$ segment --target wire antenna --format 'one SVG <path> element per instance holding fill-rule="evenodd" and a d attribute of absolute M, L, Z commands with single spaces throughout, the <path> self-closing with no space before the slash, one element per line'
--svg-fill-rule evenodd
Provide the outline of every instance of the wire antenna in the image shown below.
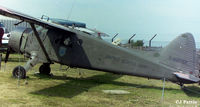
<path fill-rule="evenodd" d="M 74 0 L 72 6 L 68 15 L 67 20 L 70 18 L 71 14 L 75 4 L 75 0 Z"/>

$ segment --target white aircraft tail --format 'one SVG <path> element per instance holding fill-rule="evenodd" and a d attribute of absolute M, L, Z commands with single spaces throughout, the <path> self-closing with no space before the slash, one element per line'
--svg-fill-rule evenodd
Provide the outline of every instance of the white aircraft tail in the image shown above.
<path fill-rule="evenodd" d="M 177 73 L 178 72 L 190 75 L 197 77 L 198 77 L 199 73 L 197 70 L 195 72 L 195 67 L 197 63 L 196 56 L 196 47 L 194 39 L 192 34 L 188 33 L 183 33 L 185 34 L 182 34 L 175 39 L 161 51 L 161 62 L 166 65 L 173 68 L 177 69 Z"/>

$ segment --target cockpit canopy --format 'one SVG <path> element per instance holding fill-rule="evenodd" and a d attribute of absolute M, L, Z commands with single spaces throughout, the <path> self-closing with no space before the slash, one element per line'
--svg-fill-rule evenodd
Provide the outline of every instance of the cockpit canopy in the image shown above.
<path fill-rule="evenodd" d="M 43 15 L 41 19 L 54 23 L 59 24 L 65 26 L 72 26 L 77 27 L 86 28 L 86 24 L 84 23 L 73 21 L 62 19 L 54 18 L 50 18 Z"/>

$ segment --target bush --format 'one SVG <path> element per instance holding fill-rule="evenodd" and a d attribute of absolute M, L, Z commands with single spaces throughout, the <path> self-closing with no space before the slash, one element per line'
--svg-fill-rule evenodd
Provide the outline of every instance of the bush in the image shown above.
<path fill-rule="evenodd" d="M 143 46 L 144 44 L 143 40 L 137 40 L 135 43 L 132 39 L 130 43 L 132 47 L 134 47 Z"/>

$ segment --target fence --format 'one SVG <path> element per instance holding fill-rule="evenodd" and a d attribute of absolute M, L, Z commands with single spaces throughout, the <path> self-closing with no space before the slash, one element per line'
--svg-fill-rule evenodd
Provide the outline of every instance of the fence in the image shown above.
<path fill-rule="evenodd" d="M 15 26 L 14 24 L 21 22 L 18 20 L 4 19 L 0 19 L 0 22 L 2 22 L 4 26 L 5 26 L 8 31 L 9 32 L 13 30 L 17 27 L 30 27 L 30 26 L 27 22 L 23 22 Z"/>

